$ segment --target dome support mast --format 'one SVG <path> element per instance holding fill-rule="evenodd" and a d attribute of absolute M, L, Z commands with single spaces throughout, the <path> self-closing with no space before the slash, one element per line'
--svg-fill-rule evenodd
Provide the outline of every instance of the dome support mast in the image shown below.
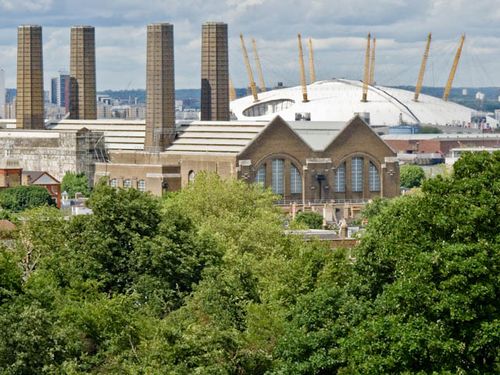
<path fill-rule="evenodd" d="M 307 88 L 305 70 L 303 55 L 303 51 L 302 44 L 301 35 L 299 32 L 298 37 L 299 58 L 300 71 L 301 75 L 301 84 L 302 88 L 303 102 L 308 102 Z"/>
<path fill-rule="evenodd" d="M 430 32 L 428 35 L 426 47 L 424 53 L 422 60 L 418 78 L 415 90 L 414 99 L 415 102 L 418 102 L 419 95 L 421 91 L 423 85 L 423 81 L 426 68 L 427 61 L 428 59 L 432 35 Z"/>
<path fill-rule="evenodd" d="M 263 73 L 261 64 L 259 56 L 255 39 L 252 38 L 252 42 L 254 57 L 255 62 L 258 75 L 259 79 L 259 83 L 260 89 L 261 92 L 265 92 L 266 88 Z"/>
<path fill-rule="evenodd" d="M 453 82 L 456 72 L 462 51 L 465 39 L 465 35 L 464 33 L 461 37 L 460 43 L 456 53 L 452 67 L 445 89 L 444 93 L 443 98 L 444 101 L 448 101 L 449 94 L 450 94 Z"/>
<path fill-rule="evenodd" d="M 236 92 L 232 79 L 229 79 L 229 89 L 230 101 L 232 101 L 236 100 L 237 97 Z"/>
<path fill-rule="evenodd" d="M 253 73 L 251 68 L 247 51 L 244 41 L 243 34 L 240 34 L 241 48 L 242 46 L 243 55 L 247 72 L 249 80 L 250 88 L 254 99 L 254 103 L 258 101 L 258 95 L 256 85 L 254 79 Z"/>
<path fill-rule="evenodd" d="M 309 51 L 309 63 L 310 79 L 310 83 L 314 83 L 316 80 L 316 75 L 314 61 L 314 56 L 312 39 L 310 37 L 308 41 Z"/>
<path fill-rule="evenodd" d="M 374 85 L 375 81 L 374 82 L 375 66 L 375 62 L 376 42 L 376 38 L 373 38 L 373 44 L 371 50 L 370 70 L 370 74 L 369 85 Z"/>
<path fill-rule="evenodd" d="M 364 73 L 363 86 L 362 93 L 362 97 L 361 101 L 363 102 L 367 102 L 368 87 L 370 76 L 370 48 L 371 34 L 369 33 L 367 37 L 367 45 L 365 53 Z"/>

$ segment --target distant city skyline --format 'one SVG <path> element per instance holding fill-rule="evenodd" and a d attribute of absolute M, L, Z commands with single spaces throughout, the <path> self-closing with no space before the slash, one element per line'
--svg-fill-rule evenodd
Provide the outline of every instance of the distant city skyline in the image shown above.
<path fill-rule="evenodd" d="M 69 70 L 69 40 L 71 26 L 85 24 L 96 26 L 96 50 L 97 90 L 111 89 L 146 88 L 146 25 L 152 22 L 169 22 L 174 24 L 176 88 L 200 88 L 200 66 L 201 24 L 206 21 L 222 21 L 228 23 L 230 75 L 236 87 L 243 87 L 248 83 L 239 43 L 239 33 L 243 32 L 248 44 L 253 36 L 256 40 L 267 86 L 274 86 L 278 80 L 290 86 L 299 82 L 296 35 L 299 31 L 304 38 L 312 37 L 315 49 L 316 70 L 318 79 L 337 77 L 361 79 L 366 33 L 371 32 L 377 39 L 377 57 L 375 81 L 387 85 L 415 84 L 427 34 L 433 32 L 433 41 L 428 68 L 424 84 L 428 86 L 444 86 L 460 36 L 464 31 L 467 35 L 463 56 L 455 81 L 455 86 L 500 86 L 500 77 L 496 72 L 500 71 L 500 12 L 494 0 L 478 0 L 474 2 L 441 0 L 424 0 L 419 2 L 403 0 L 381 0 L 374 2 L 367 0 L 310 1 L 296 0 L 286 3 L 275 0 L 234 0 L 203 2 L 197 0 L 171 1 L 152 0 L 146 3 L 131 1 L 89 0 L 83 4 L 75 0 L 27 0 L 20 2 L 12 0 L 0 0 L 0 67 L 5 70 L 6 87 L 15 87 L 16 71 L 17 26 L 23 24 L 38 24 L 43 27 L 45 91 L 50 88 L 50 78 L 57 76 L 60 69 Z"/>

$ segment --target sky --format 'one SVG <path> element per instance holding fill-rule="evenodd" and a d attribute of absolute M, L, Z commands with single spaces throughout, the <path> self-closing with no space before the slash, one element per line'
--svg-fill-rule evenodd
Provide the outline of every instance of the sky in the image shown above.
<path fill-rule="evenodd" d="M 286 86 L 300 83 L 297 41 L 297 33 L 301 33 L 305 49 L 307 38 L 313 38 L 317 79 L 343 78 L 362 79 L 364 52 L 368 31 L 377 38 L 375 81 L 385 85 L 415 85 L 428 32 L 432 32 L 433 40 L 424 84 L 430 86 L 445 86 L 461 33 L 466 33 L 465 47 L 455 80 L 455 86 L 500 86 L 500 7 L 497 0 L 147 0 L 0 0 L 0 67 L 6 71 L 6 87 L 15 87 L 17 26 L 23 24 L 37 24 L 43 27 L 45 85 L 47 90 L 50 77 L 56 76 L 58 70 L 69 70 L 69 34 L 71 25 L 91 25 L 96 27 L 96 50 L 97 90 L 145 88 L 146 42 L 146 25 L 155 22 L 169 22 L 174 24 L 176 88 L 200 88 L 200 63 L 201 23 L 208 21 L 221 21 L 229 24 L 229 49 L 230 75 L 236 87 L 245 87 L 248 81 L 239 41 L 239 34 L 243 32 L 255 72 L 250 38 L 256 39 L 266 84 L 269 88 L 281 80 Z"/>

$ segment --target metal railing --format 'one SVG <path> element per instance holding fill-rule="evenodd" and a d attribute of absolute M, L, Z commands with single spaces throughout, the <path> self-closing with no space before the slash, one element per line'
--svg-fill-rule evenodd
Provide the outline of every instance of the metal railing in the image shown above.
<path fill-rule="evenodd" d="M 275 201 L 275 205 L 279 206 L 283 206 L 292 205 L 294 202 L 298 206 L 302 206 L 303 204 L 307 206 L 315 205 L 334 204 L 363 204 L 367 203 L 371 201 L 371 199 L 315 199 L 302 201 L 302 200 L 281 200 Z"/>

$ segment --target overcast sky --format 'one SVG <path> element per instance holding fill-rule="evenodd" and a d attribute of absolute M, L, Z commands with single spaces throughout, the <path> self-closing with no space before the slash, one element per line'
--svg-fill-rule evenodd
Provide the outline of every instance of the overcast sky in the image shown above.
<path fill-rule="evenodd" d="M 200 84 L 200 50 L 201 24 L 206 21 L 222 21 L 229 24 L 229 44 L 230 74 L 237 87 L 245 87 L 247 80 L 239 42 L 239 32 L 244 33 L 249 50 L 251 37 L 256 38 L 267 86 L 273 86 L 278 80 L 290 85 L 299 83 L 297 33 L 301 32 L 305 42 L 310 36 L 314 43 L 317 75 L 319 79 L 338 77 L 361 79 L 366 35 L 369 31 L 377 37 L 376 82 L 388 85 L 415 84 L 427 34 L 433 32 L 433 41 L 425 84 L 432 86 L 444 86 L 461 33 L 468 35 L 454 86 L 500 86 L 500 11 L 499 0 L 51 0 L 0 0 L 0 65 L 6 72 L 6 87 L 15 87 L 17 25 L 23 24 L 38 24 L 43 26 L 45 83 L 60 70 L 69 68 L 69 26 L 86 23 L 96 27 L 97 90 L 110 89 L 145 88 L 145 74 L 146 24 L 154 22 L 169 22 L 174 24 L 176 88 L 198 88 Z"/>

